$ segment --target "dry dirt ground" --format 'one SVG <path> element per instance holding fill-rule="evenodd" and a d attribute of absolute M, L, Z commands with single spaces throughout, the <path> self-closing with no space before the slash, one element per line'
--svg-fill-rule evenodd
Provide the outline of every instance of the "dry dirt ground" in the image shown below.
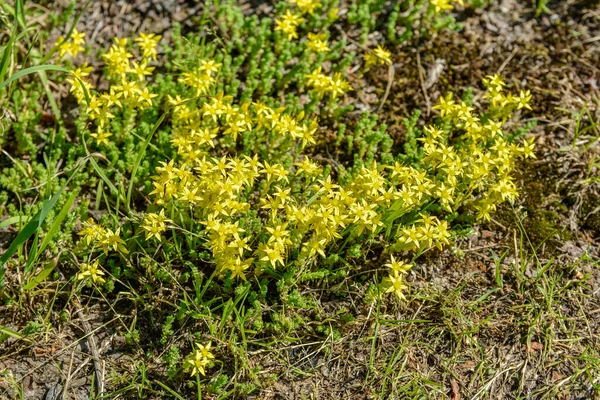
<path fill-rule="evenodd" d="M 600 399 L 600 271 L 598 262 L 600 237 L 600 202 L 597 161 L 600 156 L 600 143 L 584 138 L 574 139 L 580 130 L 600 119 L 600 10 L 596 1 L 550 2 L 551 13 L 537 17 L 530 1 L 502 0 L 483 9 L 458 16 L 465 28 L 459 32 L 443 32 L 427 40 L 416 39 L 394 54 L 395 76 L 381 115 L 399 146 L 406 131 L 400 121 L 415 109 L 424 110 L 423 124 L 432 118 L 430 105 L 445 91 L 480 86 L 481 78 L 494 73 L 504 74 L 516 88 L 530 88 L 534 98 L 533 111 L 523 115 L 522 123 L 536 119 L 537 159 L 519 166 L 520 201 L 513 207 L 503 206 L 492 221 L 459 241 L 455 249 L 429 255 L 419 261 L 412 277 L 411 294 L 404 305 L 365 306 L 350 299 L 322 298 L 320 308 L 336 322 L 342 312 L 352 314 L 352 321 L 335 326 L 342 335 L 307 339 L 303 343 L 250 352 L 252 364 L 261 366 L 265 378 L 275 373 L 278 379 L 248 398 L 267 399 L 360 399 L 393 398 L 502 399 L 519 398 Z M 113 314 L 90 304 L 82 314 L 77 307 L 66 307 L 69 323 L 48 329 L 44 340 L 24 346 L 9 340 L 0 347 L 0 370 L 10 369 L 15 376 L 0 378 L 0 396 L 11 398 L 10 379 L 20 383 L 26 399 L 56 399 L 67 385 L 70 398 L 88 398 L 93 384 L 94 358 L 89 348 L 92 337 L 106 381 L 127 373 L 139 384 L 139 365 L 122 337 L 115 334 Z M 90 41 L 102 44 L 114 36 L 142 30 L 167 33 L 172 20 L 187 25 L 196 8 L 184 1 L 138 2 L 93 2 L 82 21 L 92 33 Z M 355 86 L 356 102 L 371 107 L 383 96 L 387 83 L 387 69 L 377 69 Z M 158 368 L 143 378 L 150 382 L 160 376 L 160 359 L 152 359 Z M 18 315 L 0 316 L 1 324 L 20 319 Z M 126 397 L 165 398 L 149 392 Z M 578 127 L 578 112 L 587 109 Z"/>

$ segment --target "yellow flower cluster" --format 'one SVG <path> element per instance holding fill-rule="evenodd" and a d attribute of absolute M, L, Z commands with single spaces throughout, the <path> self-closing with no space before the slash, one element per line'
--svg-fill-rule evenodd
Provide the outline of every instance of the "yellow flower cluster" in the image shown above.
<path fill-rule="evenodd" d="M 185 370 L 190 372 L 191 376 L 195 376 L 197 374 L 205 375 L 206 369 L 215 358 L 211 351 L 211 343 L 208 343 L 206 346 L 196 343 L 195 348 L 188 356 L 183 362 L 183 366 Z"/>
<path fill-rule="evenodd" d="M 90 135 L 95 139 L 97 145 L 109 145 L 109 138 L 113 135 L 109 131 L 109 120 L 115 117 L 114 110 L 125 108 L 143 110 L 151 106 L 156 95 L 149 90 L 146 80 L 152 73 L 155 68 L 148 65 L 156 58 L 157 52 L 156 48 L 161 37 L 153 34 L 147 34 L 141 33 L 135 41 L 141 54 L 138 62 L 131 60 L 135 58 L 128 48 L 128 39 L 115 39 L 113 44 L 107 52 L 102 56 L 106 64 L 107 73 L 111 83 L 107 92 L 101 94 L 97 93 L 92 93 L 93 87 L 87 79 L 93 69 L 85 64 L 72 71 L 74 77 L 66 80 L 71 84 L 71 91 L 81 106 L 85 108 L 87 116 L 96 123 L 96 131 Z M 89 105 L 85 100 L 85 92 L 89 93 Z"/>
<path fill-rule="evenodd" d="M 501 80 L 498 76 L 489 76 L 484 83 L 490 88 L 486 97 L 491 99 L 490 114 L 483 118 L 475 113 L 473 108 L 462 102 L 454 102 L 451 94 L 441 99 L 435 108 L 439 110 L 444 122 L 464 131 L 460 146 L 448 145 L 448 135 L 442 130 L 432 127 L 427 128 L 425 137 L 421 139 L 426 156 L 424 160 L 433 168 L 439 171 L 438 175 L 443 181 L 444 187 L 438 184 L 438 196 L 442 205 L 448 210 L 457 197 L 455 192 L 461 193 L 458 197 L 461 202 L 471 197 L 478 197 L 474 202 L 480 219 L 489 219 L 497 204 L 506 201 L 512 201 L 519 195 L 511 174 L 516 158 L 535 158 L 533 151 L 534 147 L 533 139 L 527 140 L 520 146 L 516 143 L 508 143 L 502 130 L 504 122 L 492 117 L 498 114 L 504 118 L 514 109 L 529 108 L 530 95 L 525 92 L 518 96 L 503 94 Z"/>
<path fill-rule="evenodd" d="M 525 91 L 520 91 L 518 96 L 504 92 L 504 88 L 506 85 L 503 79 L 500 75 L 496 74 L 495 75 L 486 77 L 483 81 L 489 92 L 485 95 L 485 98 L 489 99 L 493 108 L 496 109 L 496 113 L 502 118 L 508 117 L 515 109 L 520 110 L 524 108 L 531 110 L 530 101 L 531 103 L 532 96 L 529 90 Z"/>
<path fill-rule="evenodd" d="M 184 72 L 179 79 L 179 81 L 195 89 L 195 96 L 198 96 L 206 94 L 208 90 L 215 81 L 214 77 L 218 72 L 222 64 L 217 63 L 212 60 L 199 60 L 199 65 L 195 70 L 188 72 Z M 174 106 L 178 104 L 178 98 L 171 102 Z"/>
<path fill-rule="evenodd" d="M 430 4 L 436 14 L 442 13 L 442 12 L 446 11 L 453 10 L 454 6 L 451 4 L 453 0 L 430 0 Z M 463 6 L 464 6 L 464 1 L 462 0 L 457 0 L 453 1 Z"/>
<path fill-rule="evenodd" d="M 292 12 L 291 10 L 287 9 L 284 14 L 275 19 L 275 31 L 280 31 L 286 34 L 289 41 L 298 38 L 297 27 L 306 20 L 302 16 Z M 322 8 L 322 3 L 318 0 L 289 0 L 290 4 L 296 5 L 301 14 L 304 15 L 308 14 L 314 16 L 317 9 Z M 311 39 L 309 36 L 309 42 L 308 47 L 312 50 L 318 53 L 319 52 L 330 51 L 327 47 L 327 43 L 322 40 L 325 38 L 319 38 L 320 35 L 316 35 Z"/>
<path fill-rule="evenodd" d="M 322 95 L 328 93 L 329 93 L 334 100 L 337 96 L 342 95 L 351 89 L 351 87 L 345 79 L 343 79 L 341 73 L 335 73 L 332 78 L 322 73 L 322 67 L 320 66 L 310 74 L 306 75 L 308 85 L 312 87 L 314 91 Z"/>
<path fill-rule="evenodd" d="M 294 4 L 298 7 L 302 14 L 307 14 L 314 15 L 315 11 L 320 8 L 322 7 L 322 3 L 318 0 L 289 0 L 289 3 Z"/>
<path fill-rule="evenodd" d="M 319 34 L 308 33 L 308 39 L 306 45 L 309 50 L 317 54 L 330 51 L 330 48 L 328 46 L 326 38 L 326 33 L 317 33 Z"/>
<path fill-rule="evenodd" d="M 166 218 L 164 214 L 164 209 L 157 213 L 148 213 L 145 218 L 142 224 L 142 228 L 146 231 L 146 239 L 148 240 L 154 237 L 156 240 L 160 240 L 162 232 L 166 231 L 166 223 L 171 221 Z"/>
<path fill-rule="evenodd" d="M 64 43 L 61 43 L 65 40 L 63 36 L 59 36 L 57 40 L 57 44 L 61 44 L 58 50 L 61 57 L 66 54 L 70 55 L 75 58 L 80 52 L 84 51 L 85 37 L 85 33 L 80 32 L 76 29 L 73 29 L 69 40 Z"/>
<path fill-rule="evenodd" d="M 423 136 L 418 139 L 422 144 L 423 157 L 419 165 L 407 166 L 400 163 L 388 167 L 391 171 L 389 178 L 398 190 L 394 194 L 395 202 L 389 207 L 388 216 L 393 219 L 424 208 L 425 204 L 436 204 L 448 214 L 464 204 L 473 204 L 479 219 L 490 219 L 491 212 L 495 211 L 497 204 L 507 201 L 513 201 L 518 195 L 517 188 L 511 175 L 517 158 L 535 157 L 533 139 L 523 141 L 521 145 L 507 141 L 502 130 L 505 118 L 516 109 L 529 108 L 530 94 L 522 91 L 518 97 L 503 91 L 505 84 L 500 76 L 488 76 L 484 83 L 489 89 L 485 97 L 490 99 L 489 111 L 484 115 L 477 114 L 472 107 L 463 102 L 455 102 L 451 93 L 439 99 L 439 103 L 434 108 L 440 111 L 444 129 L 433 126 L 425 127 Z M 441 220 L 434 216 L 420 213 L 420 217 L 410 224 L 399 228 L 392 251 L 403 252 L 419 252 L 434 246 L 440 248 L 449 243 L 451 235 L 447 221 Z M 395 261 L 392 255 L 392 262 L 387 265 L 391 270 L 385 281 L 387 292 L 393 292 L 400 298 L 404 298 L 404 277 L 411 266 Z M 462 132 L 460 138 L 453 138 L 452 131 Z M 493 116 L 501 116 L 503 120 L 497 120 Z"/>
<path fill-rule="evenodd" d="M 290 40 L 298 38 L 297 29 L 298 25 L 304 21 L 304 18 L 298 15 L 294 14 L 288 9 L 285 14 L 284 14 L 275 20 L 275 31 L 281 31 L 287 35 L 288 40 Z"/>
<path fill-rule="evenodd" d="M 111 249 L 125 254 L 129 253 L 125 246 L 125 241 L 120 236 L 120 228 L 118 228 L 114 231 L 96 224 L 92 218 L 87 221 L 83 222 L 84 228 L 80 231 L 78 233 L 87 246 L 93 245 L 92 249 L 101 248 L 106 254 Z"/>
<path fill-rule="evenodd" d="M 80 280 L 91 279 L 95 283 L 99 282 L 100 283 L 104 283 L 106 279 L 102 278 L 104 272 L 100 268 L 98 259 L 91 264 L 86 263 L 80 264 L 80 271 L 77 276 L 77 279 Z"/>
<path fill-rule="evenodd" d="M 443 213 L 454 213 L 461 205 L 473 205 L 480 219 L 488 219 L 499 203 L 514 200 L 518 193 L 511 174 L 517 157 L 534 157 L 532 140 L 520 144 L 508 142 L 502 130 L 505 121 L 514 111 L 530 107 L 531 93 L 521 91 L 517 97 L 507 92 L 500 76 L 488 76 L 484 82 L 488 89 L 489 111 L 479 115 L 473 107 L 448 95 L 441 98 L 435 107 L 440 113 L 442 121 L 438 126 L 426 126 L 420 138 L 419 162 L 380 165 L 376 162 L 358 168 L 351 173 L 338 171 L 338 182 L 318 164 L 302 153 L 304 147 L 316 144 L 317 121 L 301 114 L 291 115 L 282 108 L 273 108 L 259 101 L 240 104 L 214 89 L 222 65 L 210 59 L 199 59 L 196 67 L 181 74 L 179 84 L 188 88 L 166 98 L 172 112 L 172 143 L 177 151 L 177 158 L 163 161 L 156 169 L 151 195 L 159 211 L 146 214 L 139 226 L 146 239 L 161 240 L 169 222 L 164 212 L 201 223 L 205 227 L 198 235 L 204 238 L 221 279 L 245 280 L 249 272 L 258 274 L 294 264 L 303 267 L 316 257 L 327 257 L 329 248 L 338 240 L 380 233 L 385 229 L 393 241 L 392 252 L 418 253 L 434 247 L 441 248 L 450 243 L 451 231 Z M 161 36 L 141 34 L 135 41 L 140 56 L 136 59 L 126 39 L 117 39 L 104 56 L 110 87 L 105 93 L 95 93 L 86 79 L 92 68 L 84 64 L 72 72 L 83 84 L 71 79 L 72 90 L 79 101 L 83 103 L 84 89 L 91 93 L 87 113 L 97 128 L 92 135 L 98 144 L 109 144 L 108 122 L 115 111 L 127 108 L 131 111 L 151 106 L 153 95 L 148 89 L 146 80 L 153 70 L 149 65 L 157 56 L 156 48 Z M 113 232 L 89 219 L 80 233 L 83 243 L 104 250 L 128 253 L 119 228 Z M 306 77 L 308 85 L 321 95 L 328 93 L 334 99 L 352 88 L 339 73 L 327 77 L 319 67 Z M 385 289 L 402 298 L 410 265 L 392 258 Z M 269 158 L 262 154 L 236 154 L 236 148 L 248 139 L 266 146 Z M 391 53 L 379 46 L 364 60 L 370 65 L 391 63 Z M 309 34 L 307 47 L 316 53 L 328 50 L 326 36 Z M 78 277 L 102 281 L 97 264 L 85 265 Z M 193 355 L 193 371 L 202 373 L 209 357 Z M 285 24 L 296 27 L 301 19 L 287 11 Z M 295 2 L 302 11 L 311 14 L 311 9 Z"/>
<path fill-rule="evenodd" d="M 405 277 L 413 266 L 402 261 L 397 261 L 392 254 L 391 258 L 390 263 L 385 265 L 386 267 L 390 268 L 390 272 L 388 277 L 383 281 L 388 287 L 386 291 L 388 293 L 394 293 L 397 297 L 401 299 L 405 299 L 404 293 L 407 287 L 404 282 L 405 282 Z"/>
<path fill-rule="evenodd" d="M 364 56 L 365 66 L 367 70 L 376 65 L 381 64 L 392 64 L 391 56 L 391 52 L 379 45 L 375 50 L 367 52 Z"/>
<path fill-rule="evenodd" d="M 149 60 L 155 60 L 158 54 L 157 49 L 158 44 L 161 38 L 161 35 L 152 34 L 140 33 L 139 37 L 135 39 L 139 46 L 142 51 L 142 58 Z"/>
<path fill-rule="evenodd" d="M 323 169 L 308 157 L 300 154 L 293 165 L 260 159 L 257 154 L 240 156 L 213 156 L 217 143 L 247 135 L 257 138 L 270 138 L 273 150 L 283 141 L 294 141 L 299 148 L 315 143 L 316 121 L 303 121 L 303 115 L 292 116 L 259 102 L 237 105 L 221 93 L 215 96 L 192 98 L 170 98 L 173 112 L 173 139 L 180 161 L 171 160 L 156 168 L 157 174 L 153 179 L 155 204 L 167 209 L 188 210 L 188 217 L 201 222 L 220 277 L 245 280 L 247 273 L 286 267 L 291 262 L 303 264 L 316 256 L 327 257 L 327 246 L 347 235 L 372 234 L 405 215 L 416 215 L 395 230 L 393 252 L 420 252 L 433 247 L 441 248 L 450 243 L 451 234 L 448 223 L 443 218 L 421 211 L 436 203 L 439 212 L 453 212 L 462 204 L 474 203 L 479 218 L 488 218 L 498 203 L 517 198 L 516 187 L 510 175 L 516 157 L 532 157 L 533 143 L 528 141 L 522 146 L 507 143 L 502 132 L 503 123 L 487 116 L 483 118 L 464 102 L 455 102 L 451 94 L 441 98 L 437 106 L 446 128 L 427 126 L 420 140 L 423 157 L 420 163 L 409 165 L 404 164 L 363 166 L 342 185 L 323 173 Z M 220 65 L 210 61 L 200 61 L 200 68 L 192 74 L 185 73 L 180 81 L 190 87 L 194 93 L 210 92 Z M 391 272 L 386 281 L 390 291 L 401 297 L 408 266 L 392 262 Z M 142 225 L 147 237 L 159 238 L 165 227 L 164 210 L 157 214 L 148 214 Z M 243 223 L 251 211 L 260 221 L 259 225 Z M 516 108 L 519 97 L 504 96 L 513 101 L 503 106 Z M 454 130 L 462 132 L 458 139 L 453 134 Z M 201 74 L 205 82 L 199 83 Z"/>

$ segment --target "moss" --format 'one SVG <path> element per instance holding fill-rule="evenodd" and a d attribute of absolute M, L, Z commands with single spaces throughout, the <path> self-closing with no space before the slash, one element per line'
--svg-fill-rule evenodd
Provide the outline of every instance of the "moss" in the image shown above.
<path fill-rule="evenodd" d="M 534 237 L 536 243 L 540 243 L 547 238 L 555 238 L 558 236 L 561 242 L 572 239 L 572 235 L 565 226 L 561 225 L 560 221 L 561 217 L 558 213 L 552 210 L 541 209 L 531 217 L 529 223 L 526 224 L 526 231 L 530 237 Z"/>
<path fill-rule="evenodd" d="M 558 252 L 564 242 L 572 239 L 573 234 L 569 231 L 568 226 L 565 222 L 569 211 L 568 207 L 559 200 L 549 202 L 551 194 L 555 193 L 557 175 L 554 172 L 554 166 L 550 163 L 544 164 L 524 163 L 517 169 L 516 173 L 521 195 L 519 204 L 527 216 L 522 222 L 524 230 L 535 249 L 545 243 L 545 252 L 551 255 Z M 514 214 L 509 207 L 501 207 L 496 218 L 507 227 L 517 227 Z"/>
<path fill-rule="evenodd" d="M 598 207 L 600 207 L 600 196 L 596 193 L 588 193 L 584 198 L 582 202 L 581 209 L 581 214 L 584 219 L 581 223 L 582 229 L 590 231 L 594 237 L 600 237 L 600 211 L 597 211 Z"/>

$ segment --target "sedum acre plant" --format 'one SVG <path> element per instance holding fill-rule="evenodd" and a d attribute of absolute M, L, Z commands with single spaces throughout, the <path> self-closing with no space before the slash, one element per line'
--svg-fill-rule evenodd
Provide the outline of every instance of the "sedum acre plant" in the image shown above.
<path fill-rule="evenodd" d="M 366 242 L 385 231 L 386 241 L 391 241 L 387 251 L 404 254 L 419 254 L 432 247 L 441 248 L 450 243 L 451 232 L 447 217 L 466 206 L 475 210 L 479 219 L 488 219 L 498 203 L 515 200 L 518 192 L 511 176 L 516 157 L 533 157 L 533 142 L 509 143 L 502 130 L 503 123 L 514 111 L 528 106 L 530 96 L 526 91 L 516 95 L 504 92 L 504 81 L 497 75 L 483 81 L 488 89 L 489 109 L 480 114 L 463 101 L 455 101 L 451 92 L 434 107 L 440 112 L 439 124 L 425 127 L 412 159 L 399 160 L 387 165 L 376 162 L 353 170 L 333 172 L 330 166 L 315 161 L 305 150 L 317 143 L 319 128 L 317 119 L 271 107 L 260 101 L 240 103 L 216 89 L 222 64 L 212 59 L 199 59 L 197 68 L 179 75 L 180 94 L 167 97 L 164 105 L 171 117 L 171 143 L 177 151 L 175 157 L 161 161 L 152 180 L 149 211 L 140 218 L 132 218 L 138 227 L 129 233 L 128 243 L 120 237 L 120 227 L 113 231 L 89 221 L 80 233 L 87 245 L 104 252 L 117 251 L 125 255 L 145 239 L 148 243 L 175 240 L 177 235 L 198 237 L 190 251 L 208 250 L 218 278 L 241 282 L 251 277 L 276 276 L 283 270 L 307 271 L 340 247 L 340 242 Z M 127 41 L 118 39 L 105 55 L 109 82 L 114 82 L 106 93 L 92 93 L 89 107 L 85 107 L 81 85 L 73 84 L 72 90 L 96 126 L 96 133 L 90 133 L 100 147 L 110 135 L 105 129 L 115 110 L 128 112 L 150 106 L 156 96 L 145 84 L 149 64 L 156 55 L 157 37 L 143 34 L 135 41 L 140 44 L 141 62 L 129 61 L 135 57 L 126 48 Z M 392 258 L 386 289 L 403 298 L 404 278 L 411 265 Z M 343 95 L 347 86 L 339 75 L 333 79 L 321 74 L 319 69 L 307 79 L 323 91 L 331 90 L 332 96 Z M 82 80 L 86 78 L 85 66 L 73 71 Z"/>
<path fill-rule="evenodd" d="M 437 101 L 438 117 L 419 131 L 416 117 L 406 122 L 409 133 L 402 153 L 373 112 L 364 112 L 353 126 L 347 112 L 353 108 L 349 99 L 356 77 L 349 69 L 393 68 L 395 33 L 389 32 L 388 49 L 381 44 L 368 44 L 361 60 L 347 50 L 348 38 L 332 27 L 340 19 L 337 0 L 296 0 L 277 3 L 272 18 L 247 17 L 229 2 L 207 3 L 215 19 L 229 23 L 184 40 L 176 26 L 170 43 L 153 33 L 142 33 L 134 38 L 115 38 L 109 48 L 101 52 L 102 69 L 82 61 L 86 34 L 74 30 L 67 39 L 58 38 L 60 61 L 71 70 L 70 91 L 80 108 L 74 127 L 81 141 L 58 146 L 53 159 L 65 158 L 68 169 L 88 159 L 87 169 L 73 184 L 83 193 L 77 215 L 71 217 L 67 237 L 79 216 L 78 241 L 72 252 L 79 270 L 72 279 L 107 294 L 118 285 L 138 300 L 161 284 L 195 293 L 195 300 L 189 301 L 187 292 L 172 301 L 173 313 L 162 331 L 165 342 L 175 318 L 201 320 L 206 313 L 223 312 L 219 328 L 208 325 L 211 332 L 226 326 L 233 302 L 249 305 L 254 333 L 267 331 L 261 316 L 269 294 L 276 290 L 283 301 L 302 308 L 309 303 L 294 288 L 304 282 L 338 282 L 368 261 L 385 276 L 371 286 L 402 301 L 409 287 L 407 280 L 414 261 L 424 252 L 450 245 L 454 237 L 452 222 L 459 217 L 469 222 L 489 219 L 499 203 L 514 201 L 519 193 L 512 174 L 518 158 L 534 157 L 534 143 L 506 133 L 504 126 L 519 109 L 530 108 L 530 92 L 511 93 L 500 75 L 488 76 L 483 83 L 487 90 L 483 105 L 479 108 L 448 93 Z M 460 1 L 414 1 L 414 12 L 404 24 L 436 25 Z M 361 38 L 370 32 L 386 1 L 350 2 L 345 22 L 361 26 Z M 198 338 L 197 343 L 183 363 L 182 368 L 198 378 L 215 364 L 210 341 Z M 294 326 L 298 321 L 290 322 L 273 313 L 270 329 Z M 177 364 L 178 351 L 170 353 L 169 363 Z M 331 141 L 339 157 L 328 156 Z M 399 16 L 391 12 L 392 31 Z M 199 299 L 210 294 L 214 297 L 203 304 Z"/>

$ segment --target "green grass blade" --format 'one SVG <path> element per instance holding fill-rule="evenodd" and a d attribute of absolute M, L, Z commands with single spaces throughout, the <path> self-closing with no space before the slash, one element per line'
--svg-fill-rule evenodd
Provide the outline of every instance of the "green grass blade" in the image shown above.
<path fill-rule="evenodd" d="M 23 288 L 25 290 L 32 290 L 45 280 L 52 272 L 56 268 L 57 261 L 51 259 L 47 264 L 41 272 L 27 283 Z"/>
<path fill-rule="evenodd" d="M 12 32 L 6 45 L 5 45 L 1 60 L 0 61 L 0 82 L 2 82 L 6 73 L 8 69 L 8 65 L 10 64 L 10 58 L 13 50 L 13 46 L 16 39 L 16 24 L 14 24 Z"/>
<path fill-rule="evenodd" d="M 25 17 L 24 4 L 23 0 L 15 0 L 15 19 L 24 30 L 26 26 L 25 20 Z"/>
<path fill-rule="evenodd" d="M 15 216 L 7 218 L 1 222 L 0 223 L 0 230 L 5 228 L 11 225 L 21 223 L 27 223 L 30 219 L 30 217 L 24 216 Z"/>
<path fill-rule="evenodd" d="M 185 400 L 184 397 L 183 397 L 172 389 L 163 383 L 157 380 L 154 380 L 154 382 L 160 386 L 176 398 L 180 400 Z"/>
<path fill-rule="evenodd" d="M 27 261 L 23 272 L 23 276 L 24 276 L 26 280 L 31 270 L 35 260 L 36 260 L 39 253 L 38 252 L 39 234 L 36 233 L 32 242 L 31 246 L 29 247 L 29 251 Z"/>
<path fill-rule="evenodd" d="M 129 213 L 130 209 L 130 203 L 135 177 L 140 164 L 144 156 L 149 143 L 151 139 L 161 124 L 164 120 L 168 112 L 167 111 L 161 115 L 161 116 L 155 124 L 153 128 L 144 140 L 141 150 L 139 152 L 133 167 L 130 179 L 130 181 L 126 197 L 126 208 Z"/>
<path fill-rule="evenodd" d="M 38 75 L 39 75 L 47 97 L 56 120 L 62 126 L 62 117 L 58 106 L 50 88 L 49 81 L 45 71 L 38 71 Z"/>
<path fill-rule="evenodd" d="M 62 222 L 69 212 L 71 207 L 73 204 L 75 199 L 78 192 L 73 192 L 64 205 L 59 214 L 54 221 L 50 229 L 42 242 L 38 251 L 38 255 L 42 253 L 55 235 L 59 230 L 60 226 Z"/>
<path fill-rule="evenodd" d="M 54 206 L 62 193 L 64 189 L 64 185 L 53 197 L 45 201 L 44 202 L 41 210 L 36 214 L 32 218 L 27 224 L 19 233 L 7 250 L 0 258 L 0 291 L 4 288 L 4 265 L 13 254 L 33 235 L 38 231 L 49 212 Z"/>
<path fill-rule="evenodd" d="M 16 73 L 1 83 L 0 84 L 0 91 L 4 88 L 9 84 L 14 81 L 19 79 L 24 76 L 41 71 L 57 71 L 66 73 L 72 75 L 71 71 L 63 67 L 47 64 L 26 68 Z M 89 94 L 82 81 L 77 76 L 73 75 L 79 82 L 82 87 L 84 94 L 85 99 L 87 104 L 89 104 L 90 100 Z"/>
<path fill-rule="evenodd" d="M 0 334 L 5 335 L 18 339 L 24 339 L 24 335 L 5 327 L 6 326 L 0 325 Z"/>
<path fill-rule="evenodd" d="M 119 196 L 119 191 L 116 187 L 110 180 L 107 176 L 103 169 L 101 168 L 93 158 L 90 158 L 90 161 L 93 167 L 96 172 L 102 179 L 107 185 L 111 191 L 115 196 Z"/>

